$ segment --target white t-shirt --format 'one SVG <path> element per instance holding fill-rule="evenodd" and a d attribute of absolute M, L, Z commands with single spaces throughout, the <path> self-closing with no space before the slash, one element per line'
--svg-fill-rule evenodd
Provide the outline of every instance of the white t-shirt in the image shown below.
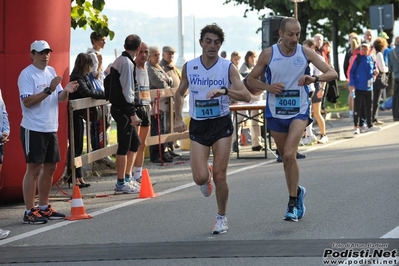
<path fill-rule="evenodd" d="M 58 132 L 58 94 L 63 91 L 63 87 L 59 84 L 54 92 L 39 103 L 29 108 L 25 107 L 22 101 L 22 99 L 35 94 L 41 93 L 45 88 L 50 86 L 52 79 L 57 76 L 57 75 L 53 67 L 48 66 L 43 70 L 38 68 L 31 64 L 21 72 L 18 79 L 18 83 L 22 113 L 22 117 L 21 126 L 32 131 L 45 132 Z"/>

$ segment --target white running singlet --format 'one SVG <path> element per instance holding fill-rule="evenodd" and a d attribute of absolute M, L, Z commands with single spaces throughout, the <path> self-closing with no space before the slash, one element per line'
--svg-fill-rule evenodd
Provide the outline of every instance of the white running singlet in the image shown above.
<path fill-rule="evenodd" d="M 279 83 L 284 83 L 285 87 L 282 93 L 278 95 L 271 93 L 267 93 L 266 117 L 269 118 L 289 119 L 301 114 L 309 114 L 309 108 L 310 104 L 309 97 L 309 90 L 308 86 L 298 86 L 298 80 L 305 74 L 310 74 L 310 70 L 308 64 L 308 60 L 304 54 L 302 46 L 298 44 L 293 55 L 289 56 L 282 55 L 277 43 L 272 46 L 272 53 L 270 62 L 266 69 L 266 81 L 268 84 Z"/>
<path fill-rule="evenodd" d="M 198 120 L 212 119 L 225 116 L 230 113 L 229 104 L 229 97 L 224 95 L 212 99 L 206 98 L 206 94 L 213 89 L 219 89 L 223 87 L 230 89 L 231 86 L 229 73 L 231 62 L 220 57 L 215 64 L 208 69 L 202 64 L 201 56 L 187 62 L 186 65 L 187 78 L 189 83 L 189 113 L 191 118 Z"/>

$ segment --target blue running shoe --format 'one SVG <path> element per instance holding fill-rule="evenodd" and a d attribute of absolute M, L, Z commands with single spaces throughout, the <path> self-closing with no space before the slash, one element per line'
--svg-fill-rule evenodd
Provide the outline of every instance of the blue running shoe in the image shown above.
<path fill-rule="evenodd" d="M 288 221 L 298 222 L 298 210 L 296 206 L 289 206 L 288 205 L 286 214 L 283 219 L 283 220 Z"/>
<path fill-rule="evenodd" d="M 298 195 L 297 205 L 298 213 L 298 219 L 300 219 L 304 216 L 306 212 L 306 208 L 304 204 L 304 198 L 306 194 L 306 189 L 302 186 L 298 186 L 298 187 L 300 191 Z"/>

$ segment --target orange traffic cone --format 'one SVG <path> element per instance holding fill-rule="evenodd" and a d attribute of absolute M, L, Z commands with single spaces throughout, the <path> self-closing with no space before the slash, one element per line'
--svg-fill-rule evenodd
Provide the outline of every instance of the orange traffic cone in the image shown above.
<path fill-rule="evenodd" d="M 67 220 L 73 220 L 88 219 L 93 217 L 87 214 L 86 213 L 83 203 L 79 186 L 76 185 L 74 188 L 73 193 L 72 203 L 71 210 L 71 215 L 64 218 Z"/>
<path fill-rule="evenodd" d="M 241 139 L 241 144 L 242 146 L 246 146 L 247 145 L 246 136 L 244 132 L 244 130 L 241 131 L 241 137 L 240 135 Z"/>
<path fill-rule="evenodd" d="M 150 198 L 158 196 L 157 194 L 154 194 L 154 192 L 148 171 L 148 169 L 144 168 L 142 172 L 142 178 L 141 182 L 140 193 L 138 198 Z"/>

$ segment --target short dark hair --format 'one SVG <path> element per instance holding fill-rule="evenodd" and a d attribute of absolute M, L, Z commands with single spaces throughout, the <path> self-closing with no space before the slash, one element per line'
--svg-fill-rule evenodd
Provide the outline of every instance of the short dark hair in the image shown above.
<path fill-rule="evenodd" d="M 140 47 L 141 43 L 141 39 L 138 35 L 134 34 L 130 34 L 132 35 L 127 36 L 125 40 L 124 47 L 127 50 L 131 51 L 135 51 Z"/>
<path fill-rule="evenodd" d="M 90 39 L 92 44 L 94 44 L 94 40 L 95 41 L 102 39 L 104 36 L 96 32 L 92 32 L 90 35 Z"/>
<path fill-rule="evenodd" d="M 206 33 L 211 33 L 216 35 L 219 37 L 221 44 L 223 44 L 225 36 L 223 31 L 216 23 L 212 23 L 212 24 L 206 26 L 201 30 L 200 37 L 200 38 L 203 42 L 203 39 Z"/>

